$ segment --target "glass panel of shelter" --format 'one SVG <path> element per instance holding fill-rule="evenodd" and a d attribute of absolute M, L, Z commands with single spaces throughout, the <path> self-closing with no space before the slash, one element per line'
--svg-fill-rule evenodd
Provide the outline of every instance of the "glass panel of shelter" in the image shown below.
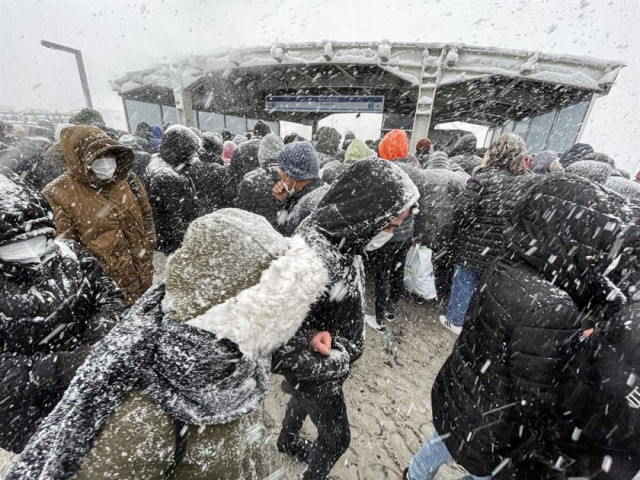
<path fill-rule="evenodd" d="M 576 139 L 588 108 L 589 102 L 585 101 L 580 103 L 569 106 L 559 111 L 553 130 L 549 136 L 547 147 L 548 150 L 563 151 L 572 145 Z"/>
<path fill-rule="evenodd" d="M 135 132 L 138 124 L 142 122 L 145 122 L 152 126 L 159 126 L 163 125 L 161 108 L 159 104 L 149 103 L 126 99 L 125 104 L 126 111 L 129 123 L 130 132 Z"/>

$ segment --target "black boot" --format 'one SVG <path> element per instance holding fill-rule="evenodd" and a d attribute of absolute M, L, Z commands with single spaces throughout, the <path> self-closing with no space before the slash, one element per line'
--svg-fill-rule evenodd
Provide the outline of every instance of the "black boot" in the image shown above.
<path fill-rule="evenodd" d="M 292 437 L 289 435 L 279 435 L 277 442 L 277 448 L 280 452 L 288 455 L 300 462 L 306 462 L 312 447 L 313 443 L 308 440 L 298 436 Z"/>

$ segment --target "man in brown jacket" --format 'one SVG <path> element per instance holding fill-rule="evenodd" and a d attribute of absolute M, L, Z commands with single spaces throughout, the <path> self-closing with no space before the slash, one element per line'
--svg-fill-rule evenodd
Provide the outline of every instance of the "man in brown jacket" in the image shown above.
<path fill-rule="evenodd" d="M 134 158 L 133 151 L 111 139 L 96 126 L 72 126 L 61 131 L 61 145 L 69 170 L 44 188 L 43 193 L 53 208 L 57 236 L 79 242 L 97 259 L 126 295 L 126 305 L 130 306 L 151 286 L 153 274 L 152 257 L 155 244 L 155 230 L 152 213 L 143 185 L 136 175 L 130 171 Z"/>

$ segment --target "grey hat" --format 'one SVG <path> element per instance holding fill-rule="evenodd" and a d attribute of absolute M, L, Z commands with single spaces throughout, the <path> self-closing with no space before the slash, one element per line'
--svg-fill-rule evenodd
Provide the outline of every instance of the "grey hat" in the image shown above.
<path fill-rule="evenodd" d="M 278 156 L 278 165 L 280 169 L 291 178 L 295 180 L 307 180 L 314 179 L 319 177 L 319 161 L 316 151 L 309 141 L 296 142 L 286 145 L 282 150 Z"/>
<path fill-rule="evenodd" d="M 597 184 L 604 185 L 608 179 L 612 170 L 610 164 L 591 160 L 583 160 L 572 163 L 565 167 L 565 172 L 582 177 Z"/>

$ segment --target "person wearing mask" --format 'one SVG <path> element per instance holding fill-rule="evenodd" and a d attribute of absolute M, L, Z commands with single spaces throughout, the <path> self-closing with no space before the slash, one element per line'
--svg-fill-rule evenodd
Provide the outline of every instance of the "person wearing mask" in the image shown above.
<path fill-rule="evenodd" d="M 419 197 L 417 189 L 403 171 L 390 163 L 377 159 L 366 159 L 355 163 L 339 177 L 311 215 L 301 224 L 296 233 L 305 239 L 323 261 L 329 273 L 329 280 L 326 292 L 313 306 L 292 340 L 275 352 L 272 358 L 272 372 L 284 375 L 283 389 L 292 395 L 287 407 L 277 445 L 279 450 L 307 463 L 308 467 L 303 476 L 303 480 L 316 480 L 325 479 L 333 466 L 347 449 L 350 442 L 349 422 L 342 387 L 354 362 L 361 356 L 364 344 L 363 299 L 363 272 L 360 256 L 366 248 L 380 247 L 393 233 Z M 308 415 L 316 427 L 319 435 L 313 443 L 300 436 L 300 430 Z"/>
<path fill-rule="evenodd" d="M 638 317 L 618 312 L 630 302 L 640 280 L 639 264 L 640 238 L 637 206 L 635 212 L 623 198 L 585 180 L 561 174 L 545 177 L 526 192 L 510 215 L 506 255 L 490 266 L 479 287 L 464 330 L 434 382 L 431 395 L 435 431 L 412 460 L 404 479 L 433 479 L 441 465 L 453 459 L 471 473 L 471 478 L 510 478 L 528 480 L 563 478 L 574 468 L 569 477 L 592 478 L 600 473 L 605 454 L 611 455 L 617 472 L 627 470 L 627 475 L 596 476 L 600 478 L 630 479 L 637 471 L 640 428 L 640 415 L 624 404 L 635 386 L 629 383 L 630 375 L 639 368 L 637 353 L 630 357 L 609 343 L 627 336 L 632 329 L 637 343 Z M 587 467 L 571 463 L 583 455 Z"/>
<path fill-rule="evenodd" d="M 459 200 L 454 216 L 454 249 L 456 253 L 454 273 L 446 314 L 439 318 L 441 324 L 455 334 L 459 335 L 477 283 L 490 263 L 503 253 L 503 241 L 508 219 L 515 204 L 529 184 L 532 178 L 526 169 L 526 148 L 523 140 L 516 134 L 511 133 L 502 135 L 491 143 L 481 167 L 471 178 Z"/>
<path fill-rule="evenodd" d="M 449 154 L 450 162 L 459 166 L 469 175 L 473 175 L 475 169 L 482 164 L 482 159 L 476 155 L 477 137 L 472 134 L 466 134 L 458 140 Z"/>
<path fill-rule="evenodd" d="M 313 304 L 324 294 L 330 276 L 318 252 L 301 237 L 286 239 L 276 232 L 264 218 L 238 209 L 223 209 L 194 220 L 187 230 L 183 244 L 168 261 L 165 280 L 153 287 L 123 318 L 120 324 L 99 344 L 76 375 L 66 395 L 36 433 L 6 479 L 73 478 L 78 480 L 111 479 L 156 480 L 166 478 L 185 480 L 236 479 L 253 480 L 273 478 L 282 465 L 279 456 L 268 440 L 268 431 L 261 408 L 269 386 L 270 353 L 290 340 L 303 323 Z"/>
<path fill-rule="evenodd" d="M 277 228 L 277 217 L 280 205 L 272 193 L 273 186 L 280 180 L 279 168 L 277 161 L 279 154 L 285 146 L 282 140 L 276 134 L 270 133 L 260 140 L 258 155 L 260 166 L 244 176 L 238 188 L 238 192 L 234 202 L 235 207 L 260 215 L 267 219 L 273 227 Z"/>
<path fill-rule="evenodd" d="M 459 197 L 466 188 L 466 179 L 461 175 L 452 171 L 449 160 L 445 152 L 440 151 L 430 154 L 424 166 L 424 188 L 421 192 L 420 207 L 424 220 L 416 223 L 415 237 L 418 242 L 432 250 L 432 260 L 435 276 L 436 289 L 439 299 L 445 299 L 448 295 L 453 273 L 453 262 L 455 254 L 452 243 L 453 239 L 453 233 L 452 229 L 455 209 Z"/>
<path fill-rule="evenodd" d="M 272 191 L 274 197 L 281 206 L 277 215 L 277 223 L 280 230 L 286 236 L 291 236 L 300 223 L 311 213 L 327 191 L 329 187 L 324 185 L 319 177 L 319 171 L 318 156 L 314 148 L 310 143 L 306 142 L 295 142 L 287 145 L 279 152 L 277 161 L 279 170 L 280 180 L 273 186 Z"/>
<path fill-rule="evenodd" d="M 157 244 L 157 250 L 165 254 L 169 254 L 175 251 L 179 247 L 185 232 L 190 222 L 196 218 L 200 212 L 195 184 L 187 173 L 191 168 L 200 145 L 197 135 L 188 128 L 181 125 L 174 125 L 166 131 L 158 154 L 154 154 L 147 169 L 147 176 L 149 183 L 149 198 L 153 211 L 158 239 Z"/>
<path fill-rule="evenodd" d="M 329 162 L 336 160 L 341 161 L 338 157 L 338 151 L 340 143 L 340 133 L 334 128 L 325 126 L 318 129 L 315 146 L 320 168 L 324 167 Z"/>
<path fill-rule="evenodd" d="M 386 332 L 386 323 L 395 320 L 396 307 L 404 290 L 403 282 L 405 259 L 410 247 L 414 244 L 415 223 L 423 224 L 423 215 L 420 208 L 415 212 L 411 212 L 395 230 L 384 246 L 369 253 L 366 258 L 374 277 L 374 302 L 375 316 L 366 315 L 366 323 L 375 330 L 381 333 Z M 394 163 L 406 173 L 420 193 L 422 202 L 424 178 L 423 172 L 406 162 L 409 151 L 409 138 L 404 130 L 393 130 L 384 137 L 379 146 L 380 158 Z"/>
<path fill-rule="evenodd" d="M 3 401 L 0 407 L 0 448 L 19 454 L 40 423 L 58 403 L 78 368 L 88 356 L 91 346 L 98 342 L 116 323 L 123 309 L 123 295 L 94 259 L 77 243 L 55 239 L 53 213 L 49 204 L 41 194 L 10 171 L 0 168 L 0 287 L 3 300 L 0 304 L 0 391 Z"/>
<path fill-rule="evenodd" d="M 59 177 L 43 189 L 43 193 L 53 208 L 57 237 L 77 241 L 91 253 L 125 293 L 127 306 L 132 305 L 152 284 L 153 273 L 152 256 L 155 243 L 155 229 L 151 209 L 143 184 L 135 174 L 130 172 L 134 159 L 133 151 L 107 136 L 96 126 L 77 126 L 64 129 L 61 133 L 61 144 L 68 166 L 68 172 Z"/>

